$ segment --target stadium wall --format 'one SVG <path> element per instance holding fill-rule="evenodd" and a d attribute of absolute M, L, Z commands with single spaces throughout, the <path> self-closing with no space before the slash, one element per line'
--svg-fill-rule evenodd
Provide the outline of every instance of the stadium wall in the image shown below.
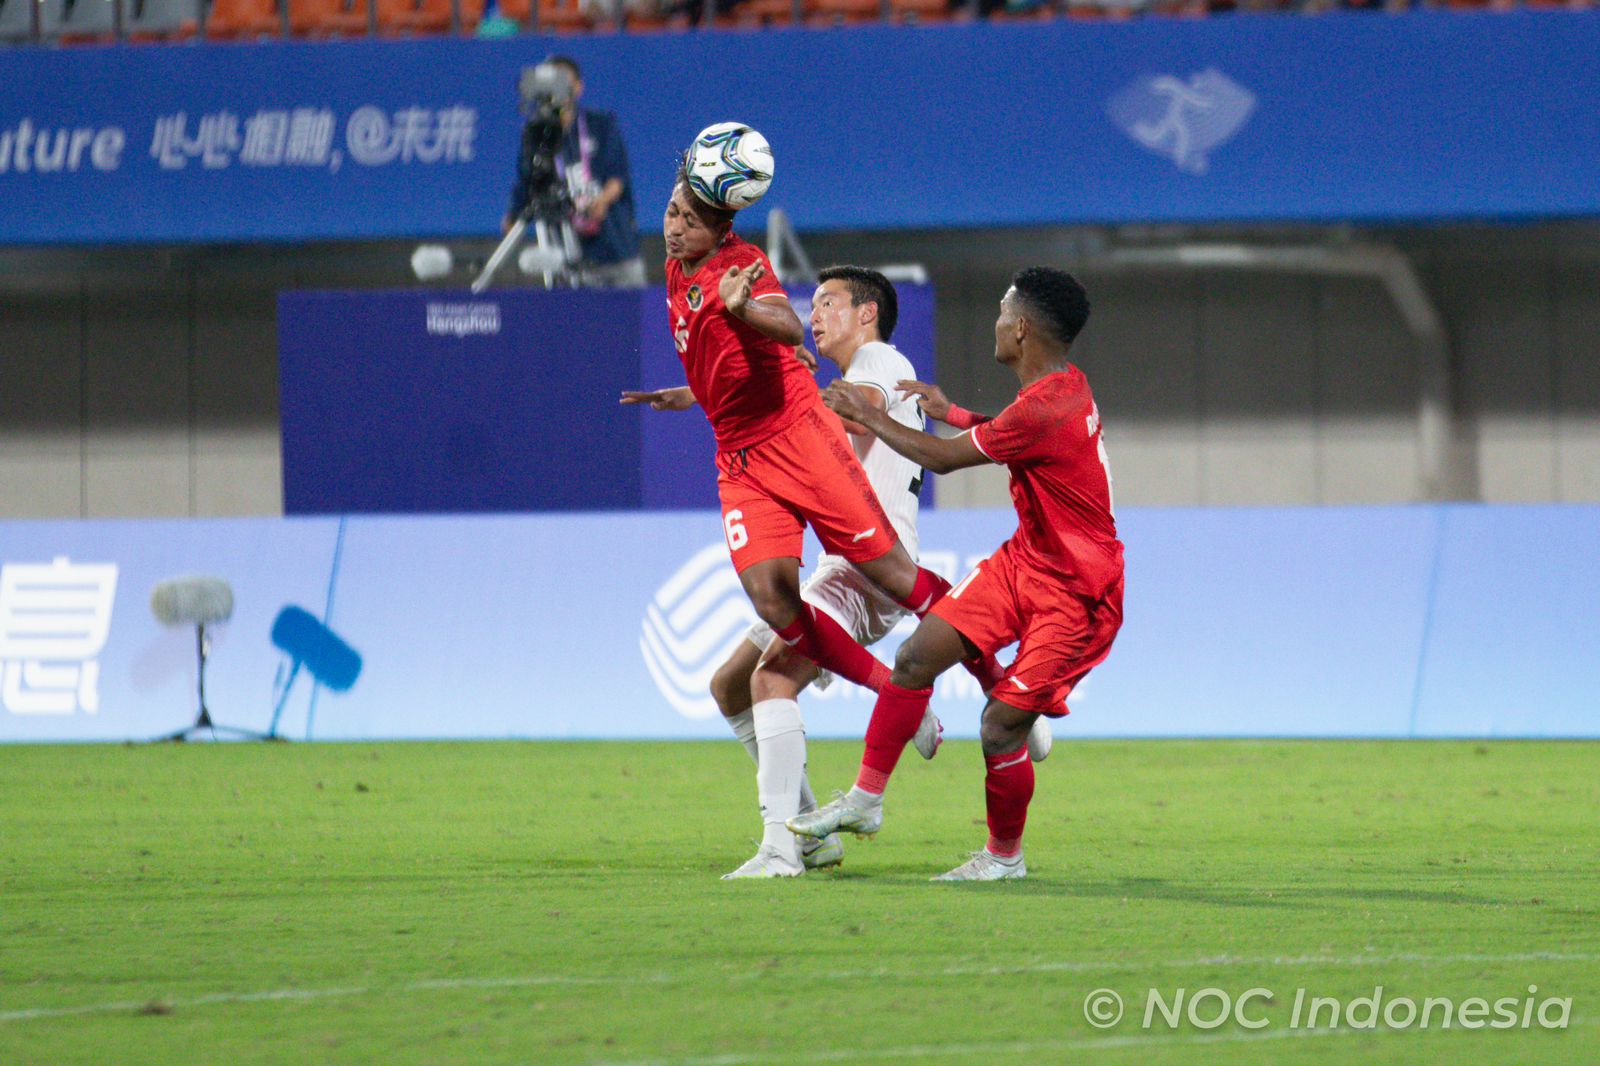
<path fill-rule="evenodd" d="M 20 742 L 153 738 L 194 721 L 195 632 L 159 626 L 146 606 L 154 584 L 180 574 L 215 574 L 233 584 L 233 620 L 215 629 L 205 691 L 218 723 L 297 738 L 725 738 L 706 684 L 753 617 L 728 562 L 716 511 L 574 516 L 394 517 L 0 524 L 0 739 Z M 1125 625 L 1110 659 L 1075 694 L 1061 737 L 1600 737 L 1600 506 L 1430 506 L 1381 508 L 1131 509 L 1118 515 L 1129 558 Z M 965 572 L 1013 531 L 1011 511 L 936 511 L 923 519 L 923 561 L 951 577 Z M 871 703 L 863 691 L 840 682 L 803 700 L 812 736 L 859 737 Z M 982 700 L 959 669 L 941 679 L 934 703 L 952 736 L 973 737 Z M 889 658 L 910 626 L 902 626 L 877 649 Z"/>
<path fill-rule="evenodd" d="M 1416 351 L 1389 299 L 1375 282 L 1230 273 L 1098 274 L 1079 263 L 1082 229 L 1026 229 L 944 233 L 835 234 L 806 238 L 815 261 L 923 262 L 935 285 L 937 365 L 940 382 L 971 406 L 996 411 L 1014 392 L 1014 383 L 991 359 L 996 299 L 1019 264 L 1044 261 L 1080 269 L 1097 308 L 1075 356 L 1090 373 L 1105 414 L 1120 503 L 1125 506 L 1377 504 L 1419 500 Z M 409 287 L 409 242 L 296 247 L 0 251 L 0 518 L 278 515 L 283 513 L 276 308 L 280 290 Z M 1600 502 L 1600 229 L 1588 223 L 1367 232 L 1394 244 L 1414 260 L 1443 316 L 1457 359 L 1461 429 L 1472 453 L 1482 499 L 1491 502 Z M 941 479 L 940 506 L 1004 506 L 1004 471 L 981 470 Z M 658 240 L 646 257 L 659 264 Z"/>

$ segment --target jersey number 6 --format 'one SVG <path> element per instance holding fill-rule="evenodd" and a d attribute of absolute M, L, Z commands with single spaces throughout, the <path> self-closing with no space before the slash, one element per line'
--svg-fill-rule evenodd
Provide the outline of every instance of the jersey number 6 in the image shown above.
<path fill-rule="evenodd" d="M 745 527 L 739 523 L 743 517 L 741 510 L 734 509 L 728 512 L 725 516 L 724 522 L 726 538 L 730 551 L 737 551 L 748 543 L 749 537 Z"/>

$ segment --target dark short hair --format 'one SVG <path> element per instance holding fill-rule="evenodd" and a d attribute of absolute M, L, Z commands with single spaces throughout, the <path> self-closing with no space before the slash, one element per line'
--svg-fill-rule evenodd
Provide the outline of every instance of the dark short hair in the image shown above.
<path fill-rule="evenodd" d="M 736 214 L 735 210 L 719 208 L 707 203 L 694 193 L 689 181 L 688 168 L 689 157 L 687 151 L 680 160 L 674 182 L 674 195 L 680 186 L 687 190 L 688 198 L 702 221 L 712 227 L 725 223 L 731 225 Z"/>
<path fill-rule="evenodd" d="M 1089 316 L 1090 306 L 1085 289 L 1070 273 L 1054 268 L 1038 266 L 1024 269 L 1014 276 L 1012 283 L 1022 301 L 1063 344 L 1070 344 L 1083 328 Z"/>
<path fill-rule="evenodd" d="M 857 306 L 866 303 L 876 303 L 878 310 L 878 331 L 881 341 L 888 342 L 891 338 L 898 319 L 897 294 L 891 282 L 880 272 L 864 267 L 848 265 L 836 265 L 821 270 L 818 274 L 818 284 L 833 280 L 839 280 L 845 283 L 851 295 L 852 305 Z"/>
<path fill-rule="evenodd" d="M 565 54 L 551 54 L 546 57 L 545 62 L 566 67 L 575 79 L 581 81 L 582 75 L 579 65 L 575 60 Z"/>

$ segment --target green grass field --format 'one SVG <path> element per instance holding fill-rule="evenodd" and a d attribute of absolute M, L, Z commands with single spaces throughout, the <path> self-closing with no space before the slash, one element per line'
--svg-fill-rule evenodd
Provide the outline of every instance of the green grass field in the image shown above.
<path fill-rule="evenodd" d="M 750 856 L 759 831 L 750 761 L 733 744 L 532 743 L 0 748 L 0 1063 L 683 1063 L 1028 1062 L 1594 1063 L 1600 1054 L 1600 745 L 1575 743 L 1083 742 L 1060 741 L 1041 770 L 1027 840 L 1028 880 L 979 886 L 926 883 L 983 842 L 982 769 L 974 743 L 949 743 L 932 765 L 909 755 L 889 792 L 885 831 L 873 842 L 850 841 L 844 870 L 787 881 L 721 883 L 717 876 Z M 1383 998 L 1514 998 L 1518 1025 L 1525 1000 L 1572 999 L 1565 1030 L 1405 1026 L 1290 1028 L 1296 992 L 1348 1002 L 1383 987 Z M 1141 1024 L 1152 987 L 1170 1004 L 1179 989 L 1270 990 L 1244 1010 L 1266 1027 Z M 860 745 L 814 744 L 811 770 L 820 792 L 849 783 Z M 1103 1030 L 1085 1020 L 1084 997 L 1101 988 L 1123 997 L 1126 1016 Z M 1207 1024 L 1219 1011 L 1215 993 L 1195 1015 Z"/>

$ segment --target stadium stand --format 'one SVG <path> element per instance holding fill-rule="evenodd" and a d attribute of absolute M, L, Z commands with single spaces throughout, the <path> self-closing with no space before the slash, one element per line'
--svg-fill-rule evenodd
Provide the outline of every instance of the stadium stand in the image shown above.
<path fill-rule="evenodd" d="M 278 36 L 282 31 L 283 16 L 276 0 L 211 0 L 211 6 L 204 25 L 205 36 L 214 40 L 235 40 Z"/>
<path fill-rule="evenodd" d="M 34 32 L 32 10 L 32 4 L 27 0 L 0 0 L 0 42 L 10 43 L 23 42 L 32 39 Z"/>
<path fill-rule="evenodd" d="M 116 9 L 113 0 L 44 0 L 40 6 L 40 34 L 42 39 L 66 44 L 79 43 L 92 43 L 114 39 L 117 31 Z"/>
<path fill-rule="evenodd" d="M 138 43 L 190 39 L 198 34 L 201 14 L 200 0 L 122 0 L 122 31 L 128 41 Z"/>
<path fill-rule="evenodd" d="M 373 19 L 369 0 L 289 0 L 289 18 L 290 32 L 297 37 L 319 38 L 364 35 L 373 28 Z"/>

